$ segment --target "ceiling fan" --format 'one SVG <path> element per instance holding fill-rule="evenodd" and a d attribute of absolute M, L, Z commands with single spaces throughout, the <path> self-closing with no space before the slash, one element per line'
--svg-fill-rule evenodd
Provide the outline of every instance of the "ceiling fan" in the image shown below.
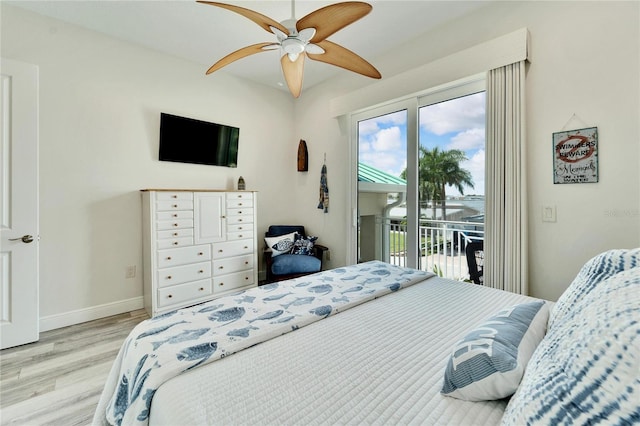
<path fill-rule="evenodd" d="M 333 4 L 314 11 L 299 20 L 295 19 L 295 4 L 292 0 L 292 17 L 280 23 L 266 16 L 252 10 L 229 4 L 208 1 L 196 0 L 201 3 L 219 7 L 235 12 L 251 20 L 267 31 L 275 35 L 278 41 L 260 43 L 248 46 L 231 53 L 218 61 L 207 70 L 207 75 L 235 61 L 251 55 L 265 51 L 280 49 L 282 70 L 289 90 L 295 98 L 300 96 L 302 89 L 303 74 L 305 55 L 311 59 L 333 65 L 373 78 L 380 79 L 381 75 L 375 67 L 353 52 L 326 39 L 341 29 L 363 17 L 373 9 L 368 3 L 353 1 Z"/>

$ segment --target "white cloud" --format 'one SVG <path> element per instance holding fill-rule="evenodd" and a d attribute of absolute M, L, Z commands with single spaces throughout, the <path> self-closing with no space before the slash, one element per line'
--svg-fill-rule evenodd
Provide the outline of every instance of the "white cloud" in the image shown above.
<path fill-rule="evenodd" d="M 448 133 L 470 128 L 483 128 L 485 119 L 485 93 L 479 93 L 424 107 L 420 109 L 420 127 L 439 136 Z"/>
<path fill-rule="evenodd" d="M 407 118 L 407 114 L 406 110 L 403 110 L 366 120 L 358 122 L 358 128 L 359 136 L 361 137 L 373 134 L 382 128 L 390 126 L 402 126 L 406 124 Z"/>
<path fill-rule="evenodd" d="M 381 153 L 371 152 L 360 154 L 359 161 L 370 166 L 395 176 L 399 176 L 406 166 L 406 161 L 393 155 L 382 155 Z"/>
<path fill-rule="evenodd" d="M 451 142 L 446 149 L 458 149 L 464 151 L 475 149 L 483 148 L 485 144 L 485 128 L 472 128 L 459 133 L 451 138 Z"/>
<path fill-rule="evenodd" d="M 372 143 L 372 147 L 374 150 L 382 153 L 390 151 L 396 151 L 401 148 L 402 144 L 401 135 L 401 131 L 399 127 L 389 127 L 381 130 L 375 135 L 375 139 Z"/>

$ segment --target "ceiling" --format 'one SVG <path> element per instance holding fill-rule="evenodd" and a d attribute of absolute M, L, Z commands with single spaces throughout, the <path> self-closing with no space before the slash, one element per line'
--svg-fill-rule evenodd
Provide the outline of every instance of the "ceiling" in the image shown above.
<path fill-rule="evenodd" d="M 88 0 L 8 1 L 3 2 L 71 23 L 178 57 L 201 64 L 203 73 L 217 60 L 238 49 L 252 44 L 276 41 L 275 36 L 244 17 L 224 9 L 197 3 L 193 0 L 133 0 L 127 1 L 105 0 Z M 375 65 L 375 58 L 442 24 L 486 5 L 490 0 L 483 1 L 381 0 L 367 1 L 374 7 L 370 14 L 332 35 L 329 40 L 342 45 Z M 278 55 L 275 51 L 266 51 L 237 61 L 216 72 L 225 72 L 287 91 L 281 72 Z M 232 0 L 226 2 L 254 10 L 279 22 L 291 18 L 292 6 L 291 0 L 251 1 Z M 304 87 L 309 88 L 339 73 L 350 72 L 318 61 L 309 61 L 305 64 Z M 298 0 L 295 4 L 295 15 L 298 19 L 319 8 L 340 1 Z"/>

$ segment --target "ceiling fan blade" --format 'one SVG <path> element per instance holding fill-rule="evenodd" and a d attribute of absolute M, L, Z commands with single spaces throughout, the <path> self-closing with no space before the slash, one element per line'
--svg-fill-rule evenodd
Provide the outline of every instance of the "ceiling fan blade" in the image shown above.
<path fill-rule="evenodd" d="M 287 85 L 292 95 L 296 98 L 300 96 L 302 88 L 303 76 L 304 62 L 305 54 L 299 54 L 295 61 L 293 63 L 286 54 L 281 57 L 281 62 L 282 68 Z"/>
<path fill-rule="evenodd" d="M 306 52 L 310 59 L 330 64 L 373 78 L 379 79 L 382 77 L 379 71 L 371 64 L 353 52 L 337 44 L 325 40 L 317 43 L 325 52 L 324 54 L 315 54 Z"/>
<path fill-rule="evenodd" d="M 365 16 L 372 10 L 372 6 L 363 2 L 353 1 L 333 4 L 314 11 L 297 21 L 296 27 L 299 32 L 308 28 L 316 28 L 316 33 L 309 42 L 315 43 L 324 40 L 339 30 Z"/>
<path fill-rule="evenodd" d="M 278 43 L 270 43 L 266 42 L 248 46 L 233 52 L 218 61 L 207 70 L 206 75 L 210 74 L 227 65 L 237 60 L 241 59 L 250 55 L 266 51 L 279 47 Z"/>
<path fill-rule="evenodd" d="M 223 8 L 239 14 L 253 21 L 267 31 L 271 33 L 270 26 L 274 27 L 289 35 L 289 30 L 278 22 L 266 16 L 252 10 L 241 7 L 223 3 L 207 1 L 197 0 L 198 3 L 206 4 Z"/>

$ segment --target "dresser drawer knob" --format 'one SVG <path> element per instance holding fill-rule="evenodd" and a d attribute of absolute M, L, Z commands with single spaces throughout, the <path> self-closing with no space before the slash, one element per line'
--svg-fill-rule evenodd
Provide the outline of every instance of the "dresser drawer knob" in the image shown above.
<path fill-rule="evenodd" d="M 243 230 L 243 227 L 240 227 L 237 229 L 242 230 Z"/>
<path fill-rule="evenodd" d="M 237 212 L 240 214 L 242 214 L 242 211 Z"/>
<path fill-rule="evenodd" d="M 198 273 L 201 274 L 205 272 L 203 270 L 199 270 Z"/>
<path fill-rule="evenodd" d="M 219 269 L 221 270 L 225 268 L 223 266 L 219 266 L 218 270 Z"/>
<path fill-rule="evenodd" d="M 221 281 L 220 286 L 223 286 L 225 284 L 222 282 Z"/>
<path fill-rule="evenodd" d="M 176 245 L 176 247 L 179 243 L 176 241 L 172 243 L 174 244 L 172 245 Z"/>
<path fill-rule="evenodd" d="M 174 231 L 173 236 L 178 236 L 179 235 L 176 231 L 175 233 Z"/>
<path fill-rule="evenodd" d="M 172 206 L 173 208 L 177 208 L 179 206 L 177 204 L 173 204 Z"/>
<path fill-rule="evenodd" d="M 249 280 L 250 279 L 247 275 L 247 277 L 245 277 L 245 280 Z"/>
<path fill-rule="evenodd" d="M 166 277 L 168 278 L 166 279 L 171 280 L 172 278 L 172 276 L 170 275 Z"/>
<path fill-rule="evenodd" d="M 169 256 L 165 259 L 167 260 L 171 260 L 172 259 L 171 256 Z"/>
<path fill-rule="evenodd" d="M 199 252 L 198 254 L 199 256 L 203 256 L 204 253 L 203 252 Z"/>
<path fill-rule="evenodd" d="M 172 198 L 177 199 L 177 195 L 172 195 Z"/>
<path fill-rule="evenodd" d="M 172 298 L 173 297 L 170 293 L 167 297 L 168 298 Z"/>
<path fill-rule="evenodd" d="M 248 249 L 249 247 L 248 246 L 244 246 L 244 249 Z"/>
<path fill-rule="evenodd" d="M 174 227 L 178 227 L 179 226 L 178 223 L 174 223 L 173 225 Z"/>
<path fill-rule="evenodd" d="M 223 249 L 219 249 L 218 251 L 219 253 L 223 253 Z"/>
<path fill-rule="evenodd" d="M 238 203 L 239 206 L 243 206 L 243 203 Z"/>
<path fill-rule="evenodd" d="M 240 218 L 239 220 L 238 218 L 238 222 L 242 222 L 244 220 Z"/>
<path fill-rule="evenodd" d="M 173 214 L 172 217 L 176 218 L 179 216 L 177 214 Z"/>
<path fill-rule="evenodd" d="M 199 290 L 201 291 L 204 291 L 204 288 L 202 287 L 201 286 Z"/>
<path fill-rule="evenodd" d="M 245 265 L 248 265 L 250 263 L 247 261 L 245 261 Z"/>
<path fill-rule="evenodd" d="M 244 236 L 241 234 L 240 233 L 239 238 L 242 238 Z"/>

